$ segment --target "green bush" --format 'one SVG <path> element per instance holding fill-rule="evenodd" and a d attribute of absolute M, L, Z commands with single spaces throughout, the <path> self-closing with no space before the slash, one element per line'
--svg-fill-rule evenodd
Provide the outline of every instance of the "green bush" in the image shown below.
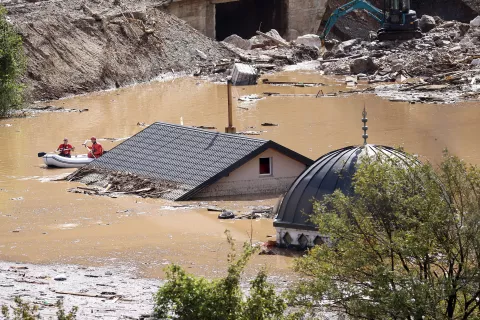
<path fill-rule="evenodd" d="M 20 81 L 26 69 L 26 61 L 21 36 L 17 34 L 12 25 L 7 21 L 6 16 L 7 12 L 5 8 L 0 5 L 0 117 L 8 116 L 12 110 L 17 109 L 23 106 L 24 98 L 24 86 Z"/>
<path fill-rule="evenodd" d="M 10 313 L 8 307 L 4 305 L 1 309 L 1 313 L 6 320 L 31 320 L 40 319 L 40 316 L 38 312 L 38 307 L 22 301 L 20 297 L 16 297 L 14 301 L 16 305 L 12 307 L 11 306 L 13 317 L 10 317 Z M 56 304 L 57 309 L 57 320 L 75 320 L 78 307 L 73 307 L 71 311 L 66 314 L 64 309 L 62 301 L 58 300 Z"/>
<path fill-rule="evenodd" d="M 430 163 L 421 164 L 401 159 L 382 157 L 364 160 L 356 172 L 353 183 L 355 196 L 347 196 L 338 191 L 315 205 L 317 214 L 314 219 L 321 233 L 330 237 L 330 243 L 318 246 L 309 251 L 308 255 L 296 261 L 296 269 L 304 275 L 304 280 L 298 287 L 297 303 L 324 306 L 341 311 L 353 319 L 480 319 L 480 169 L 446 153 L 442 164 L 435 170 Z"/>
<path fill-rule="evenodd" d="M 266 274 L 264 270 L 260 271 L 256 277 L 251 283 L 250 294 L 247 298 L 240 289 L 240 279 L 246 265 L 251 257 L 256 251 L 250 244 L 244 243 L 243 252 L 237 259 L 234 248 L 234 244 L 229 232 L 226 231 L 227 239 L 232 248 L 228 258 L 229 263 L 227 277 L 214 280 L 208 280 L 202 277 L 198 277 L 188 274 L 179 265 L 170 265 L 167 270 L 167 283 L 159 289 L 155 297 L 156 303 L 154 314 L 157 319 L 168 319 L 185 320 L 189 319 L 230 320 L 250 320 L 287 319 L 284 315 L 287 306 L 285 300 L 275 292 L 273 285 L 268 283 Z"/>

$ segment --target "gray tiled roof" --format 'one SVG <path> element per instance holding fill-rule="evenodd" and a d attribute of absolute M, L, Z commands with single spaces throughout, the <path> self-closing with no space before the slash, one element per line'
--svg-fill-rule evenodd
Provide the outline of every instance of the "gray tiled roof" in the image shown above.
<path fill-rule="evenodd" d="M 175 183 L 179 187 L 164 197 L 175 200 L 186 200 L 194 194 L 229 173 L 268 148 L 273 148 L 309 166 L 313 161 L 301 155 L 271 141 L 215 132 L 189 127 L 157 122 L 120 144 L 84 168 L 95 167 L 115 171 L 129 172 L 141 176 L 156 180 Z"/>

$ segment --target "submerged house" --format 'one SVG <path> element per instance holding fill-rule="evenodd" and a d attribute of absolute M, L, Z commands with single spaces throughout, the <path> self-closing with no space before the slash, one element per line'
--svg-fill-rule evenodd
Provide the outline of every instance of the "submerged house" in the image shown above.
<path fill-rule="evenodd" d="M 314 162 L 310 159 L 270 140 L 256 139 L 234 134 L 221 133 L 185 126 L 156 122 L 120 144 L 101 157 L 80 169 L 72 175 L 74 179 L 86 183 L 106 186 L 111 176 L 119 172 L 131 174 L 136 179 L 140 179 L 164 186 L 158 196 L 172 200 L 181 200 L 248 195 L 263 195 L 284 193 L 301 172 Z"/>

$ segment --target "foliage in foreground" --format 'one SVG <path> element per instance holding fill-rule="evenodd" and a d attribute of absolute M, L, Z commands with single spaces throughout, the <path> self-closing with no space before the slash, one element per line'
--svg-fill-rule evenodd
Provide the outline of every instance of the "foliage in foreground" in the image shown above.
<path fill-rule="evenodd" d="M 265 271 L 260 271 L 251 284 L 249 297 L 245 297 L 240 287 L 240 278 L 247 263 L 256 250 L 249 244 L 245 242 L 243 252 L 237 259 L 234 248 L 234 244 L 229 232 L 226 230 L 227 239 L 232 248 L 229 257 L 228 275 L 224 278 L 213 280 L 208 280 L 202 277 L 197 277 L 187 274 L 179 265 L 172 265 L 167 270 L 167 283 L 161 287 L 155 297 L 156 302 L 155 317 L 159 319 L 170 319 L 185 320 L 189 319 L 248 320 L 285 319 L 284 314 L 286 307 L 284 299 L 275 292 L 273 285 L 268 283 Z"/>
<path fill-rule="evenodd" d="M 8 306 L 3 305 L 1 309 L 1 313 L 6 320 L 31 320 L 40 319 L 40 316 L 38 312 L 38 306 L 23 302 L 20 297 L 16 297 L 14 301 L 17 306 L 11 307 L 13 314 L 11 318 Z M 56 304 L 57 309 L 57 320 L 75 320 L 78 307 L 73 307 L 70 312 L 66 313 L 64 309 L 62 301 L 58 300 Z"/>
<path fill-rule="evenodd" d="M 24 96 L 24 86 L 20 81 L 26 69 L 26 62 L 21 36 L 17 34 L 12 25 L 7 21 L 6 16 L 7 12 L 5 8 L 0 5 L 0 117 L 8 116 L 11 110 L 22 107 Z"/>
<path fill-rule="evenodd" d="M 316 211 L 315 221 L 318 225 L 321 233 L 330 236 L 331 243 L 316 247 L 296 262 L 296 269 L 310 277 L 298 287 L 297 303 L 313 304 L 321 302 L 331 308 L 344 311 L 353 319 L 480 319 L 480 169 L 466 164 L 458 158 L 445 153 L 443 161 L 438 170 L 434 170 L 431 164 L 418 164 L 381 157 L 364 161 L 358 168 L 353 184 L 356 197 L 348 197 L 338 191 L 315 205 Z"/>

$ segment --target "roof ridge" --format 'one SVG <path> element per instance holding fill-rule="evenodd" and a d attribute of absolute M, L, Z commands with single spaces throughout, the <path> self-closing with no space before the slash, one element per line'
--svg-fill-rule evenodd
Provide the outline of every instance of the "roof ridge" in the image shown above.
<path fill-rule="evenodd" d="M 175 127 L 193 131 L 198 131 L 210 134 L 216 134 L 227 135 L 233 138 L 244 140 L 257 141 L 261 142 L 265 142 L 265 143 L 270 141 L 274 142 L 271 140 L 267 140 L 258 138 L 254 138 L 243 136 L 237 135 L 239 134 L 234 134 L 219 132 L 213 132 L 206 129 L 197 128 L 192 126 L 188 126 L 169 123 L 159 121 L 152 123 L 153 126 L 153 124 L 158 124 L 166 126 Z"/>

